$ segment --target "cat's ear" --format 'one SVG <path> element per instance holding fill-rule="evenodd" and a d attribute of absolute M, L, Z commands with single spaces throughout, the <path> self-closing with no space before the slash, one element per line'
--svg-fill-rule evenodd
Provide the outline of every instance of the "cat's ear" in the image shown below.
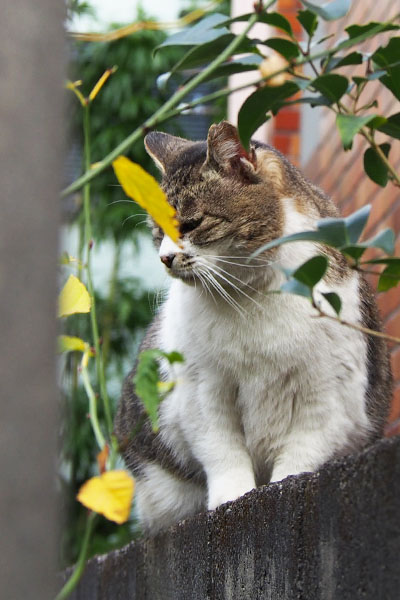
<path fill-rule="evenodd" d="M 203 173 L 209 170 L 219 171 L 228 174 L 235 174 L 246 179 L 254 179 L 257 163 L 256 155 L 253 147 L 247 152 L 241 144 L 236 128 L 227 121 L 222 121 L 221 123 L 212 125 L 209 130 L 207 141 L 207 157 L 202 169 Z"/>
<path fill-rule="evenodd" d="M 164 173 L 165 173 L 174 156 L 184 150 L 187 146 L 191 145 L 191 142 L 182 138 L 161 132 L 154 131 L 146 135 L 144 139 L 145 148 L 154 161 L 157 167 Z"/>

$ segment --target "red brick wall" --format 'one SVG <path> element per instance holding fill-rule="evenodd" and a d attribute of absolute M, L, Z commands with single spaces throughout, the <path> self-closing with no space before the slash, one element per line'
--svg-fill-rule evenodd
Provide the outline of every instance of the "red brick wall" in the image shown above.
<path fill-rule="evenodd" d="M 382 189 L 365 176 L 363 169 L 363 154 L 367 145 L 361 138 L 355 140 L 351 151 L 343 152 L 335 124 L 335 115 L 323 107 L 316 148 L 305 169 L 309 178 L 332 196 L 343 214 L 347 215 L 366 203 L 372 203 L 372 210 L 366 234 L 368 237 L 385 227 L 392 227 L 397 235 L 396 255 L 400 255 L 400 190 L 390 183 Z M 386 20 L 398 13 L 398 0 L 388 0 L 381 3 L 374 0 L 366 0 L 362 2 L 354 2 L 353 7 L 345 19 L 330 24 L 327 30 L 339 37 L 343 36 L 344 28 L 351 23 L 364 23 L 374 20 Z M 386 332 L 400 338 L 400 292 L 399 287 L 378 295 L 378 302 L 384 322 Z M 395 387 L 393 402 L 387 430 L 388 435 L 400 432 L 400 345 L 390 344 Z M 399 112 L 400 106 L 392 94 L 377 83 L 371 90 L 365 92 L 365 101 L 377 99 L 379 104 L 378 110 L 381 114 L 388 115 Z M 390 154 L 391 162 L 400 170 L 400 143 L 395 140 Z M 372 42 L 364 43 L 364 50 L 372 49 L 376 39 Z M 348 75 L 354 75 L 354 67 L 347 67 Z M 390 34 L 383 34 L 382 41 Z M 288 5 L 291 0 L 286 0 L 283 4 Z M 370 282 L 376 284 L 376 278 Z M 382 134 L 382 141 L 387 140 Z"/>

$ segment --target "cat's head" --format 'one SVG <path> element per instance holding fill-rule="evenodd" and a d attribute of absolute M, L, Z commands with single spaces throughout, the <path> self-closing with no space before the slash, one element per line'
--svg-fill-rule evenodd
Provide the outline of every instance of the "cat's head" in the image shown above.
<path fill-rule="evenodd" d="M 189 282 L 197 278 L 206 263 L 214 270 L 214 276 L 223 282 L 223 277 L 232 276 L 247 279 L 251 269 L 245 269 L 247 258 L 259 247 L 282 234 L 283 217 L 280 199 L 284 191 L 284 164 L 280 155 L 269 146 L 253 143 L 247 153 L 241 145 L 236 129 L 226 121 L 211 126 L 206 142 L 193 142 L 164 133 L 152 132 L 145 137 L 145 147 L 163 174 L 162 186 L 171 205 L 175 206 L 182 236 L 182 247 L 176 246 L 157 226 L 153 226 L 153 235 L 159 248 L 160 258 L 171 275 Z M 273 257 L 273 251 L 263 257 L 264 263 Z M 260 259 L 251 264 L 261 266 Z"/>

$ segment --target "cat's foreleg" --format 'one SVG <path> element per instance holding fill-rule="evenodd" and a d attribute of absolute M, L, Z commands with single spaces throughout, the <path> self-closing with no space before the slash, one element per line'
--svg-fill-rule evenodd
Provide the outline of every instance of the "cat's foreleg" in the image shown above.
<path fill-rule="evenodd" d="M 207 381 L 200 385 L 198 389 L 198 400 L 196 404 L 196 419 L 192 414 L 191 441 L 192 449 L 196 457 L 202 465 L 207 477 L 208 509 L 212 510 L 221 504 L 234 500 L 256 487 L 252 461 L 246 447 L 243 433 L 235 405 L 235 389 L 229 382 L 224 381 L 220 374 L 213 376 L 208 376 Z"/>
<path fill-rule="evenodd" d="M 336 424 L 328 420 L 325 426 L 321 426 L 317 429 L 294 430 L 287 438 L 283 444 L 274 461 L 272 473 L 270 482 L 279 481 L 290 475 L 295 475 L 304 472 L 314 472 L 330 459 L 349 450 L 351 445 L 350 439 L 352 435 L 352 429 L 354 439 L 358 436 L 354 426 L 344 420 L 338 419 Z"/>

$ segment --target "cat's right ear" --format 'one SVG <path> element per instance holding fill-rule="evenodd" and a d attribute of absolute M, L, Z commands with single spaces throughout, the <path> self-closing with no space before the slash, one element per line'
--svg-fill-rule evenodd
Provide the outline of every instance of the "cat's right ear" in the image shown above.
<path fill-rule="evenodd" d="M 174 157 L 183 150 L 185 146 L 190 145 L 189 141 L 182 138 L 161 132 L 154 131 L 146 135 L 144 139 L 144 143 L 146 150 L 162 173 L 166 172 Z"/>

